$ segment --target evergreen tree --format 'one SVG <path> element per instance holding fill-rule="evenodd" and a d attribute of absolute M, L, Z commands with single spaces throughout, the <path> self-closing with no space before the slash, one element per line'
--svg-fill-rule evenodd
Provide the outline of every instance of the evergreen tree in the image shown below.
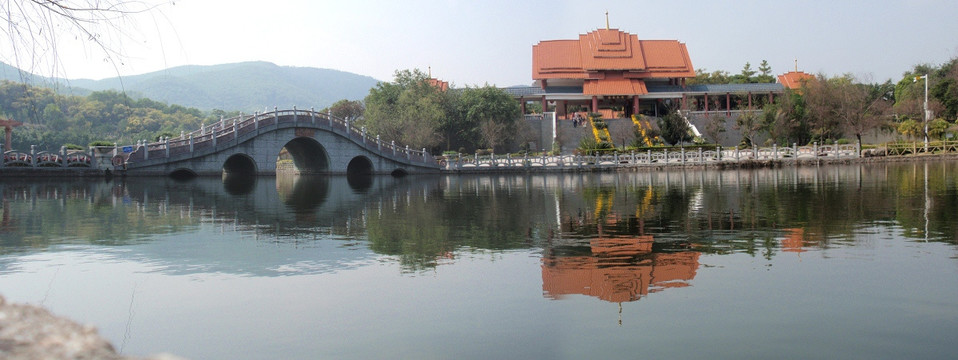
<path fill-rule="evenodd" d="M 760 74 L 755 78 L 755 82 L 760 83 L 774 83 L 775 79 L 772 73 L 772 69 L 766 60 L 763 59 L 758 69 Z"/>

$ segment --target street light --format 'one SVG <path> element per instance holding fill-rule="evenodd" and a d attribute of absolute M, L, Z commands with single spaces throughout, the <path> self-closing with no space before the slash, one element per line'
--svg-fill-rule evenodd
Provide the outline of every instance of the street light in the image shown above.
<path fill-rule="evenodd" d="M 928 141 L 929 143 L 928 134 L 928 126 L 929 116 L 930 112 L 928 106 L 928 75 L 924 74 L 923 76 L 916 76 L 913 82 L 917 82 L 919 78 L 924 78 L 925 82 L 924 104 L 923 107 L 924 112 L 923 116 L 924 120 L 924 146 L 926 154 L 928 150 Z"/>

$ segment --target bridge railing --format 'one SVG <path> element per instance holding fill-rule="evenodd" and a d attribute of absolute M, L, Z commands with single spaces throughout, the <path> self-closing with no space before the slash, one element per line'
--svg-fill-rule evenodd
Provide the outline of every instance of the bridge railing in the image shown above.
<path fill-rule="evenodd" d="M 954 140 L 950 140 L 948 141 L 931 141 L 926 145 L 922 142 L 895 142 L 885 144 L 883 151 L 885 155 L 903 155 L 927 153 L 958 152 L 958 141 Z"/>
<path fill-rule="evenodd" d="M 12 150 L 4 152 L 0 167 L 96 167 L 96 159 L 92 152 L 88 153 L 81 150 L 68 150 L 62 146 L 59 152 L 37 151 L 35 145 L 31 145 L 30 153 L 16 150 Z"/>
<path fill-rule="evenodd" d="M 390 142 L 384 142 L 379 137 L 368 134 L 365 128 L 356 126 L 355 122 L 335 117 L 328 113 L 322 113 L 311 110 L 301 110 L 294 108 L 290 110 L 280 110 L 274 106 L 274 110 L 250 115 L 241 114 L 235 117 L 222 119 L 214 123 L 202 126 L 197 130 L 172 138 L 162 138 L 155 142 L 139 142 L 132 146 L 134 150 L 126 159 L 127 164 L 150 159 L 168 158 L 226 144 L 258 132 L 262 129 L 288 124 L 298 124 L 321 128 L 337 133 L 357 142 L 367 149 L 382 156 L 410 163 L 434 164 L 435 160 L 425 149 L 417 150 Z"/>

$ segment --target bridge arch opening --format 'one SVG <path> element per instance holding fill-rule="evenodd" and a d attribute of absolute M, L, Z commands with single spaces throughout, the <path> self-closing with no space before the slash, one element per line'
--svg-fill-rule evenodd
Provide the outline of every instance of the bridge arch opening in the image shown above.
<path fill-rule="evenodd" d="M 391 176 L 396 177 L 403 177 L 407 175 L 408 175 L 407 171 L 403 169 L 399 168 L 397 168 L 390 173 Z"/>
<path fill-rule="evenodd" d="M 223 177 L 246 176 L 254 176 L 257 174 L 255 161 L 247 155 L 243 154 L 235 154 L 226 159 L 223 165 Z"/>
<path fill-rule="evenodd" d="M 348 163 L 346 171 L 347 175 L 358 176 L 367 176 L 373 174 L 373 165 L 370 159 L 364 156 L 356 156 Z"/>
<path fill-rule="evenodd" d="M 169 174 L 169 177 L 175 180 L 183 181 L 184 180 L 188 180 L 198 177 L 197 173 L 190 169 L 185 168 L 181 168 L 173 171 Z"/>
<path fill-rule="evenodd" d="M 313 138 L 303 137 L 298 137 L 287 142 L 277 157 L 277 163 L 276 165 L 277 173 L 308 175 L 329 173 L 329 163 L 330 163 L 327 152 L 323 146 Z"/>

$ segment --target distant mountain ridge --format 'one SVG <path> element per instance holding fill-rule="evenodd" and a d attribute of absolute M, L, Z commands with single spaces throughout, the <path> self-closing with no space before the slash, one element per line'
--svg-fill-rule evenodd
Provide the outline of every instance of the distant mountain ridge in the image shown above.
<path fill-rule="evenodd" d="M 337 70 L 305 67 L 279 66 L 270 62 L 256 61 L 206 66 L 196 65 L 180 66 L 144 74 L 99 80 L 79 79 L 50 79 L 27 73 L 6 64 L 0 63 L 0 80 L 30 83 L 39 86 L 56 86 L 61 89 L 67 87 L 70 94 L 85 95 L 92 91 L 114 90 L 123 91 L 133 97 L 144 97 L 159 101 L 206 110 L 219 109 L 229 111 L 236 110 L 250 112 L 278 107 L 282 109 L 296 106 L 301 109 L 315 108 L 321 109 L 343 99 L 362 100 L 379 81 L 371 77 Z"/>

